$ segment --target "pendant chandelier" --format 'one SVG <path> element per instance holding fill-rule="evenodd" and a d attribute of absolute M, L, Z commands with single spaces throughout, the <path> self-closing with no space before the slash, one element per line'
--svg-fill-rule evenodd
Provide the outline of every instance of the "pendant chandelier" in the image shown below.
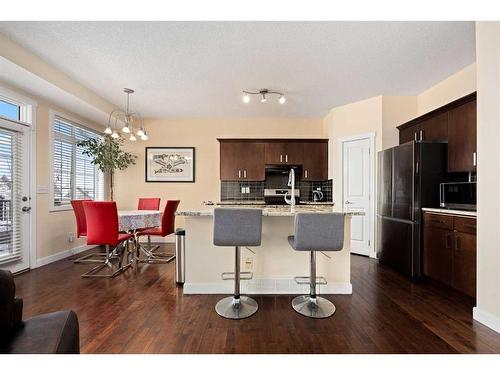
<path fill-rule="evenodd" d="M 260 102 L 263 103 L 267 102 L 267 97 L 271 95 L 277 95 L 279 104 L 283 104 L 287 101 L 283 93 L 281 92 L 276 91 L 267 89 L 261 89 L 257 91 L 254 91 L 242 90 L 243 94 L 242 101 L 247 104 L 249 103 L 251 99 L 251 95 L 255 95 L 260 96 Z"/>
<path fill-rule="evenodd" d="M 127 95 L 126 110 L 124 111 L 120 109 L 115 109 L 110 113 L 107 126 L 104 133 L 115 139 L 121 137 L 117 130 L 119 127 L 119 122 L 124 125 L 121 129 L 121 133 L 129 136 L 129 141 L 136 141 L 138 136 L 143 141 L 149 140 L 145 130 L 142 117 L 137 113 L 130 112 L 129 107 L 129 102 L 130 94 L 134 94 L 134 90 L 127 88 L 122 89 Z M 138 130 L 135 129 L 138 125 Z"/>

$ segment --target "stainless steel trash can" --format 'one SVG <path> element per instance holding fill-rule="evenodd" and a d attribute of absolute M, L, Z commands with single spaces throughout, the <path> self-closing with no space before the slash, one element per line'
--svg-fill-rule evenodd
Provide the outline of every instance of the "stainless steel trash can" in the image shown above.
<path fill-rule="evenodd" d="M 185 228 L 179 228 L 175 230 L 176 240 L 176 245 L 175 249 L 176 259 L 176 282 L 179 284 L 183 284 L 185 280 Z"/>

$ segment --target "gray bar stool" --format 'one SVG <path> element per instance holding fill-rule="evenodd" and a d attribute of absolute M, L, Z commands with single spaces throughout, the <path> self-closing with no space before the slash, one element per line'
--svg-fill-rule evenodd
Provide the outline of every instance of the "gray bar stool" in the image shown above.
<path fill-rule="evenodd" d="M 258 303 L 253 299 L 246 296 L 240 296 L 240 279 L 247 280 L 252 279 L 252 273 L 248 272 L 240 272 L 240 246 L 261 246 L 262 222 L 262 210 L 256 209 L 214 208 L 214 222 L 213 243 L 217 246 L 228 246 L 235 247 L 235 268 L 234 272 L 224 272 L 222 275 L 223 280 L 234 280 L 234 295 L 229 297 L 224 298 L 217 303 L 215 307 L 216 312 L 221 316 L 230 319 L 241 319 L 246 318 L 254 314 L 258 309 Z"/>
<path fill-rule="evenodd" d="M 331 251 L 338 251 L 342 250 L 344 241 L 344 213 L 297 213 L 295 216 L 294 229 L 294 236 L 289 236 L 288 240 L 293 249 L 299 251 L 310 251 L 310 277 L 296 277 L 295 280 L 300 284 L 305 284 L 299 279 L 307 279 L 307 284 L 311 285 L 309 295 L 296 296 L 292 301 L 292 306 L 295 311 L 305 316 L 313 318 L 325 318 L 334 314 L 336 309 L 334 304 L 327 299 L 317 296 L 316 291 L 317 284 L 326 284 L 326 280 L 320 277 L 323 281 L 318 282 L 316 274 L 316 252 Z"/>

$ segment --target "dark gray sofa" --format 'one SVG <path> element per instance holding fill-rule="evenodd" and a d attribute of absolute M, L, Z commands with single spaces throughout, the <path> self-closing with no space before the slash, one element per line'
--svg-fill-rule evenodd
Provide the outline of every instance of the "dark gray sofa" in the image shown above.
<path fill-rule="evenodd" d="M 39 354 L 54 354 L 59 353 L 78 354 L 80 350 L 79 343 L 79 326 L 77 316 L 72 310 L 54 312 L 33 317 L 24 321 L 22 319 L 23 300 L 15 297 L 15 285 L 13 275 L 8 271 L 0 270 L 0 353 Z"/>

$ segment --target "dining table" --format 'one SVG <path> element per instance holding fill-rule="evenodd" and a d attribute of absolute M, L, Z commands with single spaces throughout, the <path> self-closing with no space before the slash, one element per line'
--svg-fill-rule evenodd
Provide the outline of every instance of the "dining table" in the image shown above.
<path fill-rule="evenodd" d="M 142 229 L 158 227 L 161 226 L 162 211 L 156 210 L 118 210 L 119 230 L 121 232 L 133 233 L 134 237 L 138 230 Z M 129 265 L 133 265 L 137 273 L 139 260 L 138 247 L 139 245 L 135 237 L 135 251 L 129 252 L 132 258 L 129 262 Z"/>
<path fill-rule="evenodd" d="M 156 210 L 118 210 L 119 226 L 119 232 L 131 232 L 133 233 L 139 229 L 152 228 L 161 226 L 162 211 Z"/>

